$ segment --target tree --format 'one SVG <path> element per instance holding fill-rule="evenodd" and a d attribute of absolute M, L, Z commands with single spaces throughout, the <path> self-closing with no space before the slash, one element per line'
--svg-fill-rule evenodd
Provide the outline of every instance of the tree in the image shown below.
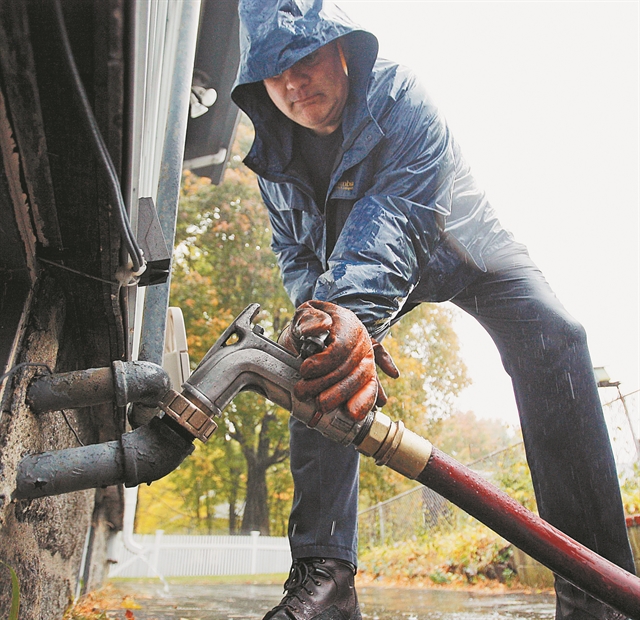
<path fill-rule="evenodd" d="M 241 124 L 231 167 L 227 172 L 225 182 L 216 187 L 190 173 L 185 173 L 176 238 L 177 245 L 172 282 L 172 304 L 182 306 L 187 326 L 190 355 L 193 360 L 199 360 L 234 318 L 250 303 L 259 302 L 263 306 L 258 319 L 268 336 L 275 337 L 292 315 L 292 308 L 282 286 L 275 257 L 270 249 L 270 231 L 267 213 L 262 203 L 255 176 L 239 164 L 238 148 L 249 128 Z M 266 474 L 270 468 L 286 461 L 288 457 L 287 425 L 288 413 L 255 394 L 248 393 L 238 396 L 223 414 L 223 440 L 236 442 L 245 461 L 246 480 L 244 513 L 240 532 L 258 530 L 263 534 L 270 534 L 269 498 Z M 226 497 L 231 507 L 237 499 L 237 486 L 227 488 Z M 230 530 L 233 515 L 230 511 Z M 215 437 L 210 441 L 221 441 Z"/>
<path fill-rule="evenodd" d="M 462 463 L 467 464 L 479 459 L 483 458 L 516 442 L 516 439 L 509 437 L 508 428 L 498 420 L 478 419 L 472 411 L 464 412 L 457 411 L 444 421 L 440 422 L 434 430 L 432 441 L 440 449 Z"/>
<path fill-rule="evenodd" d="M 456 395 L 469 384 L 465 366 L 459 355 L 459 343 L 452 324 L 453 318 L 451 310 L 440 304 L 421 304 L 400 320 L 392 329 L 383 344 L 394 359 L 401 373 L 400 378 L 393 380 L 383 376 L 382 382 L 389 399 L 384 411 L 393 419 L 400 419 L 413 431 L 428 437 L 435 432 L 440 421 L 447 418 L 453 411 Z M 372 459 L 362 459 L 361 464 L 361 502 L 363 507 L 380 502 L 409 488 L 414 484 L 385 468 L 377 467 Z"/>
<path fill-rule="evenodd" d="M 229 474 L 224 465 L 226 461 L 223 447 L 213 442 L 205 444 L 197 442 L 195 452 L 179 466 L 173 473 L 149 486 L 140 486 L 138 503 L 140 508 L 136 516 L 136 531 L 143 533 L 152 533 L 157 529 L 162 529 L 168 532 L 190 532 L 208 534 L 219 532 L 222 528 L 216 517 L 214 510 L 218 497 L 223 493 L 229 481 Z"/>

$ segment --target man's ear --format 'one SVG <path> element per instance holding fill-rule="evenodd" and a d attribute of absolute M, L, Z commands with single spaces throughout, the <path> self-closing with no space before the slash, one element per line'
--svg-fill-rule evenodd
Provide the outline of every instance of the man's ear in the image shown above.
<path fill-rule="evenodd" d="M 341 40 L 337 38 L 336 43 L 341 62 L 345 75 L 349 76 L 348 65 L 343 47 Z"/>

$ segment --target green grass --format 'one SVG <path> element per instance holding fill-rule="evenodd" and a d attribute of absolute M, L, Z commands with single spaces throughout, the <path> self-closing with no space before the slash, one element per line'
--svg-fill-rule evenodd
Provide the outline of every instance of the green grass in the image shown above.
<path fill-rule="evenodd" d="M 251 584 L 282 585 L 288 576 L 286 573 L 276 573 L 274 574 L 244 575 L 199 576 L 177 577 L 165 577 L 166 581 L 171 585 L 179 585 L 183 584 L 192 585 L 238 585 Z M 157 583 L 159 579 L 151 578 L 112 578 L 107 581 L 117 586 L 120 583 L 139 583 L 148 584 Z"/>
<path fill-rule="evenodd" d="M 517 577 L 508 565 L 512 550 L 506 541 L 483 525 L 466 516 L 460 515 L 456 528 L 444 527 L 441 531 L 431 530 L 429 534 L 412 540 L 398 541 L 397 543 L 360 550 L 360 571 L 372 579 L 385 578 L 410 584 L 460 585 L 469 584 L 486 584 L 492 581 L 517 586 Z"/>
<path fill-rule="evenodd" d="M 8 617 L 8 620 L 18 620 L 18 617 L 20 605 L 20 587 L 19 580 L 15 571 L 12 567 L 0 560 L 0 564 L 4 565 L 10 572 L 12 588 L 12 595 L 11 606 Z"/>

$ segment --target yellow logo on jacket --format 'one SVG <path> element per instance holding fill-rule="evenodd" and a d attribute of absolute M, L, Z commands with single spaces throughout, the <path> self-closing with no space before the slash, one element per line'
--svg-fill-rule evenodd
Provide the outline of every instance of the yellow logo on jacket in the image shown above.
<path fill-rule="evenodd" d="M 340 181 L 336 186 L 336 189 L 342 191 L 351 191 L 353 190 L 355 185 L 354 182 L 355 181 L 348 180 L 344 181 Z"/>

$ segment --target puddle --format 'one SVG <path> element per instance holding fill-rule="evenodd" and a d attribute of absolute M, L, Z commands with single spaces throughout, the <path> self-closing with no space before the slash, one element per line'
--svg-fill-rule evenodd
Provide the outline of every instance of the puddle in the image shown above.
<path fill-rule="evenodd" d="M 359 592 L 363 620 L 464 620 L 552 620 L 555 615 L 555 600 L 552 594 L 527 594 L 523 593 L 493 594 L 461 592 L 457 591 L 362 587 Z M 132 582 L 118 582 L 116 587 L 123 594 L 130 594 L 143 609 L 131 611 L 127 617 L 125 610 L 107 612 L 107 617 L 113 620 L 208 620 L 261 620 L 268 610 L 278 603 L 282 595 L 282 587 L 277 585 L 218 585 L 180 584 L 171 586 L 169 593 L 164 593 L 160 585 Z"/>

